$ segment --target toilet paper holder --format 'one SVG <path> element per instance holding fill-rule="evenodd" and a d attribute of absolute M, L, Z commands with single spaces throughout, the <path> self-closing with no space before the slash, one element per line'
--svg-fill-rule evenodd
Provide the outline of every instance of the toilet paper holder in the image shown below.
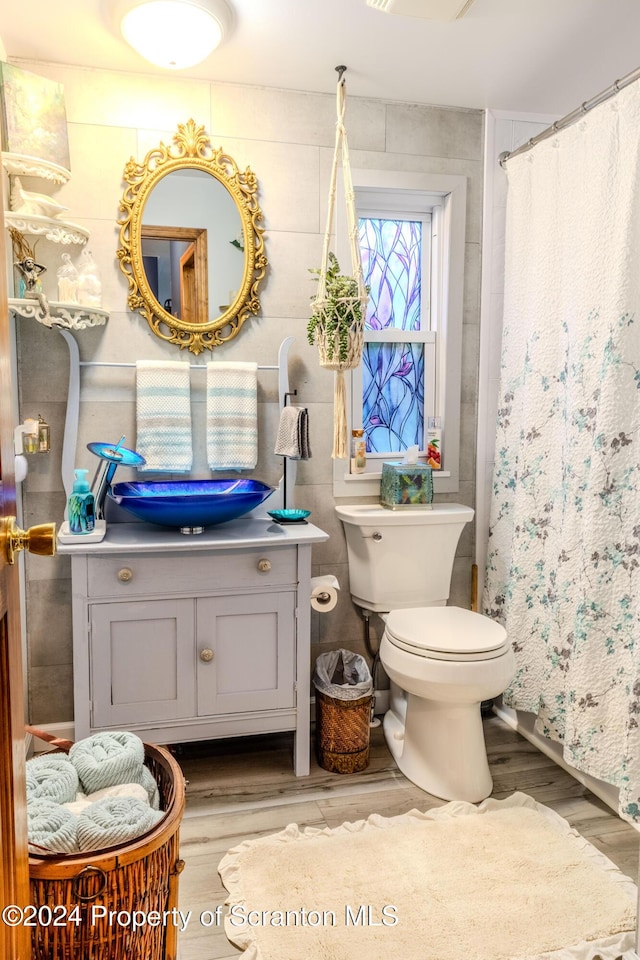
<path fill-rule="evenodd" d="M 328 603 L 331 599 L 331 594 L 325 591 L 320 593 L 314 594 L 316 601 L 320 603 Z"/>
<path fill-rule="evenodd" d="M 319 612 L 328 612 L 336 606 L 340 587 L 339 583 L 336 577 L 332 575 L 325 575 L 311 578 L 310 584 L 311 588 L 310 602 L 312 607 Z"/>

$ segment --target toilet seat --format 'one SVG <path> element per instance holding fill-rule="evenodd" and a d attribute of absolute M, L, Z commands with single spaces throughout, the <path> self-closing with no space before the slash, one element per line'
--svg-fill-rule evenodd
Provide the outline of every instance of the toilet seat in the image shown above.
<path fill-rule="evenodd" d="M 390 611 L 386 619 L 386 635 L 391 644 L 417 656 L 449 661 L 472 661 L 493 659 L 501 656 L 511 648 L 504 627 L 481 614 L 453 606 L 407 608 Z"/>

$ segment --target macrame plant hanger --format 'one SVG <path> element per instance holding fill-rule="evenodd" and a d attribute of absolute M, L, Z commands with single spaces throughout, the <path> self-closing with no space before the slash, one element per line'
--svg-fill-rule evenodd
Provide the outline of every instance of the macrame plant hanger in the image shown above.
<path fill-rule="evenodd" d="M 327 315 L 330 310 L 339 313 L 344 327 L 344 320 L 348 320 L 348 334 L 341 337 L 339 330 L 328 336 L 319 328 L 316 340 L 318 346 L 321 367 L 335 371 L 334 396 L 334 414 L 333 459 L 348 457 L 347 438 L 346 395 L 344 371 L 359 366 L 363 348 L 364 321 L 368 297 L 364 282 L 360 253 L 355 199 L 350 167 L 347 137 L 344 121 L 346 99 L 345 66 L 338 66 L 336 139 L 329 190 L 327 220 L 317 292 L 313 302 L 314 312 Z M 337 174 L 340 156 L 342 161 L 346 214 L 353 282 L 349 284 L 348 294 L 337 299 L 327 294 L 327 274 L 336 194 Z"/>

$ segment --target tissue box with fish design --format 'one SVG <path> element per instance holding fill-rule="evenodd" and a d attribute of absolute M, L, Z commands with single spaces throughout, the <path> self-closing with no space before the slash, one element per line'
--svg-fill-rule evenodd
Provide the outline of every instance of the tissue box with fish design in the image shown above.
<path fill-rule="evenodd" d="M 398 509 L 406 506 L 432 508 L 433 490 L 432 468 L 424 463 L 407 463 L 398 461 L 396 462 L 383 462 L 380 495 L 380 502 L 382 506 L 391 509 Z"/>

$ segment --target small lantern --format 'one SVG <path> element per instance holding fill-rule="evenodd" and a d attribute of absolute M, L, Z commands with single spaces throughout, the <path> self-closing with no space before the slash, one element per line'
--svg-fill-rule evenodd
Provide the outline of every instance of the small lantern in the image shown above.
<path fill-rule="evenodd" d="M 38 431 L 37 435 L 38 439 L 38 452 L 50 452 L 50 426 L 44 420 L 41 415 L 38 415 L 38 422 L 37 420 Z"/>

